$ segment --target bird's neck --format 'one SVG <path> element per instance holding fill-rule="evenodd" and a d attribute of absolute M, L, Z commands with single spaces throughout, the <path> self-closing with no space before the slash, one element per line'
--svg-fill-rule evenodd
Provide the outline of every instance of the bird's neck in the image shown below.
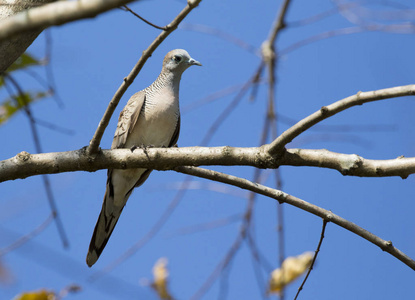
<path fill-rule="evenodd" d="M 152 89 L 157 92 L 161 92 L 163 90 L 167 89 L 174 92 L 174 97 L 178 97 L 179 93 L 179 89 L 181 77 L 181 73 L 166 71 L 168 72 L 161 72 L 157 79 L 152 85 Z"/>

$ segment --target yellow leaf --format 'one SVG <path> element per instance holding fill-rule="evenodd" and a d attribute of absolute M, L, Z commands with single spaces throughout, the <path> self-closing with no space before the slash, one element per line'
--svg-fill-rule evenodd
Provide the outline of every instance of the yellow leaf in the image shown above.
<path fill-rule="evenodd" d="M 154 280 L 151 286 L 152 286 L 155 291 L 156 291 L 160 298 L 161 299 L 169 300 L 173 299 L 168 290 L 167 285 L 169 273 L 167 269 L 167 265 L 168 261 L 167 258 L 163 257 L 159 259 L 158 259 L 153 268 L 153 272 Z"/>
<path fill-rule="evenodd" d="M 296 279 L 301 275 L 310 267 L 314 254 L 313 252 L 307 252 L 295 257 L 287 257 L 283 262 L 281 268 L 274 270 L 271 274 L 271 278 L 269 282 L 269 286 L 268 293 L 279 293 L 285 286 L 289 284 Z"/>
<path fill-rule="evenodd" d="M 44 289 L 42 289 L 42 290 L 30 292 L 26 292 L 18 295 L 12 300 L 54 300 L 56 299 L 55 294 Z"/>

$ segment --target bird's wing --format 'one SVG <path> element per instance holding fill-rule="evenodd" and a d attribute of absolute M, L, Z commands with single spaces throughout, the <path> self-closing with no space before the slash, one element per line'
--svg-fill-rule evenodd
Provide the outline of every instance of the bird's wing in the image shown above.
<path fill-rule="evenodd" d="M 176 127 L 171 140 L 168 146 L 171 147 L 173 147 L 177 142 L 179 137 L 180 129 L 180 125 L 181 121 L 180 116 L 179 114 L 177 122 Z"/>
<path fill-rule="evenodd" d="M 111 148 L 113 149 L 118 148 L 123 148 L 126 143 L 128 135 L 133 129 L 138 119 L 145 100 L 145 90 L 133 94 L 127 103 L 127 104 L 121 112 L 119 118 L 117 128 L 115 132 L 114 137 Z"/>

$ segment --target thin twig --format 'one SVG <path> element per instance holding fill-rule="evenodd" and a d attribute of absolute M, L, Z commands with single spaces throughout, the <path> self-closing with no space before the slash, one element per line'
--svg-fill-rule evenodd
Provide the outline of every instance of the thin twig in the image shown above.
<path fill-rule="evenodd" d="M 328 221 L 324 219 L 323 218 L 323 222 L 322 229 L 319 242 L 311 263 L 307 273 L 302 283 L 298 289 L 297 293 L 294 299 L 295 300 L 298 298 L 299 294 L 303 288 L 310 274 L 311 270 L 312 270 L 321 246 L 323 241 L 326 227 Z"/>
<path fill-rule="evenodd" d="M 180 23 L 194 8 L 198 6 L 201 0 L 189 0 L 186 7 L 177 15 L 171 23 L 167 25 L 165 30 L 159 34 L 146 50 L 145 50 L 140 58 L 127 77 L 126 76 L 111 100 L 91 140 L 87 149 L 88 155 L 95 154 L 99 151 L 99 145 L 105 130 L 108 125 L 112 115 L 121 98 L 127 89 L 132 83 L 148 59 L 157 48 L 177 27 Z"/>
<path fill-rule="evenodd" d="M 190 299 L 193 300 L 197 300 L 201 298 L 210 288 L 212 284 L 216 281 L 217 278 L 223 271 L 224 270 L 229 267 L 229 265 L 232 261 L 235 256 L 236 252 L 240 249 L 240 246 L 243 240 L 243 239 L 242 235 L 238 235 L 236 240 L 234 242 L 229 250 L 225 256 L 216 266 L 214 270 L 199 289 L 197 291 Z"/>
<path fill-rule="evenodd" d="M 252 253 L 252 254 L 255 259 L 262 267 L 267 273 L 271 273 L 274 269 L 272 265 L 260 251 L 257 246 L 255 241 L 253 239 L 252 233 L 248 231 L 247 237 L 245 240 L 248 244 Z"/>
<path fill-rule="evenodd" d="M 265 130 L 270 130 L 272 135 L 271 136 L 274 141 L 277 137 L 278 133 L 276 117 L 276 103 L 275 94 L 276 78 L 275 80 L 276 70 L 277 56 L 275 52 L 275 44 L 278 37 L 286 25 L 286 15 L 291 2 L 290 0 L 285 0 L 282 4 L 282 6 L 278 13 L 278 14 L 270 31 L 268 40 L 262 44 L 262 55 L 263 59 L 266 64 L 268 72 L 268 97 L 267 116 L 268 122 L 265 123 L 269 126 Z M 285 256 L 285 252 L 284 250 L 285 246 L 283 224 L 283 208 L 281 202 L 277 206 L 278 238 L 279 252 L 279 263 L 282 264 Z M 281 190 L 280 170 L 276 168 L 275 172 L 276 180 L 276 187 Z M 280 300 L 284 300 L 285 294 L 283 288 L 279 294 Z"/>
<path fill-rule="evenodd" d="M 205 231 L 214 229 L 226 226 L 231 224 L 242 219 L 243 215 L 241 213 L 237 213 L 229 216 L 225 218 L 223 218 L 216 220 L 190 226 L 178 229 L 173 232 L 166 234 L 165 237 L 170 237 L 180 235 L 187 235 L 202 232 L 200 231 Z"/>
<path fill-rule="evenodd" d="M 219 127 L 230 115 L 232 111 L 234 111 L 237 106 L 241 101 L 249 89 L 252 85 L 255 78 L 255 76 L 251 78 L 243 85 L 243 86 L 239 92 L 234 98 L 222 112 L 216 119 L 209 128 L 201 143 L 201 145 L 205 145 L 210 141 L 212 137 Z M 261 62 L 259 66 L 258 70 L 262 68 L 263 63 Z M 254 73 L 256 74 L 258 71 Z"/>
<path fill-rule="evenodd" d="M 235 186 L 272 198 L 276 200 L 296 207 L 322 218 L 328 222 L 331 222 L 359 236 L 376 245 L 384 251 L 387 252 L 405 264 L 412 269 L 415 270 L 415 261 L 398 249 L 394 247 L 391 241 L 384 240 L 363 228 L 329 211 L 286 193 L 245 179 L 219 172 L 211 170 L 194 167 L 178 167 L 173 170 L 178 172 L 216 181 Z"/>
<path fill-rule="evenodd" d="M 260 52 L 259 49 L 243 40 L 236 37 L 230 34 L 219 29 L 210 27 L 202 24 L 192 24 L 187 23 L 179 25 L 179 29 L 199 32 L 215 36 L 231 43 L 257 56 L 260 56 Z"/>
<path fill-rule="evenodd" d="M 195 109 L 202 107 L 202 106 L 212 102 L 221 98 L 229 95 L 241 90 L 243 88 L 243 84 L 237 84 L 223 89 L 215 92 L 199 100 L 197 100 L 181 108 L 181 113 L 184 114 L 189 112 Z"/>
<path fill-rule="evenodd" d="M 58 125 L 51 123 L 47 121 L 36 118 L 34 120 L 37 125 L 42 126 L 49 129 L 63 134 L 70 135 L 74 135 L 75 131 Z"/>
<path fill-rule="evenodd" d="M 45 58 L 46 62 L 45 67 L 45 72 L 48 84 L 53 93 L 53 98 L 56 102 L 59 108 L 64 108 L 64 103 L 60 97 L 58 92 L 56 88 L 56 83 L 54 74 L 53 69 L 51 64 L 52 60 L 52 35 L 50 30 L 45 30 Z"/>
<path fill-rule="evenodd" d="M 309 129 L 315 131 L 329 131 L 334 132 L 332 131 L 339 132 L 350 132 L 355 131 L 360 133 L 365 132 L 377 132 L 396 131 L 397 127 L 395 124 L 318 124 Z M 277 114 L 278 122 L 285 124 L 291 127 L 299 121 L 297 120 L 282 114 Z"/>
<path fill-rule="evenodd" d="M 147 20 L 136 13 L 132 10 L 126 5 L 123 5 L 121 8 L 131 13 L 138 18 L 147 24 L 157 29 L 164 30 L 165 30 L 169 27 L 167 26 L 161 27 Z"/>
<path fill-rule="evenodd" d="M 329 38 L 357 33 L 375 31 L 394 33 L 407 34 L 413 34 L 415 31 L 415 27 L 413 24 L 403 23 L 405 24 L 382 25 L 372 24 L 352 27 L 348 27 L 334 30 L 332 30 L 317 34 L 307 38 L 294 43 L 279 51 L 278 56 L 283 56 L 309 44 Z"/>
<path fill-rule="evenodd" d="M 21 97 L 24 102 L 23 109 L 29 121 L 30 126 L 35 146 L 37 153 L 42 153 L 42 149 L 41 145 L 38 131 L 36 126 L 36 122 L 34 118 L 26 95 L 23 90 L 15 79 L 9 74 L 5 74 L 5 77 L 11 82 L 18 92 L 19 96 Z M 63 247 L 66 248 L 70 245 L 61 219 L 59 215 L 55 199 L 52 190 L 49 178 L 47 175 L 42 175 L 42 179 L 51 211 L 54 217 L 55 223 L 57 227 L 59 235 L 63 244 Z"/>
<path fill-rule="evenodd" d="M 13 251 L 21 246 L 31 239 L 33 238 L 40 233 L 45 230 L 54 219 L 55 218 L 53 213 L 51 213 L 46 220 L 41 223 L 40 225 L 30 232 L 21 237 L 7 247 L 0 249 L 0 257 L 1 257 L 12 251 Z"/>

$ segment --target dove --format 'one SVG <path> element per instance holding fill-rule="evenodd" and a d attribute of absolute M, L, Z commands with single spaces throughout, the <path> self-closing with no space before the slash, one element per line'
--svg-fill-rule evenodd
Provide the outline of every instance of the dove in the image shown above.
<path fill-rule="evenodd" d="M 161 72 L 155 81 L 148 87 L 134 94 L 129 100 L 120 114 L 111 149 L 144 147 L 171 147 L 176 145 L 179 136 L 180 126 L 179 91 L 181 76 L 186 69 L 194 65 L 201 66 L 201 63 L 195 60 L 184 49 L 178 49 L 168 52 L 164 59 Z M 96 263 L 107 243 L 118 221 L 124 207 L 135 188 L 141 186 L 148 178 L 152 170 L 141 168 L 136 169 L 108 169 L 106 189 L 101 210 L 91 240 L 86 260 L 86 264 L 90 267 Z"/>

